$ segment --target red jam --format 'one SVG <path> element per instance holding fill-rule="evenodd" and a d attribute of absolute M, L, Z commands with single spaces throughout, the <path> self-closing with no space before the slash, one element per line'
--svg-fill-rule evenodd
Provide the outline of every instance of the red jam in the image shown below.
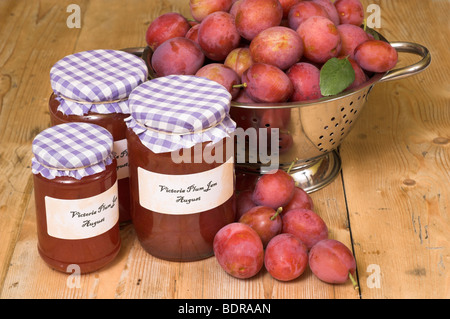
<path fill-rule="evenodd" d="M 105 114 L 92 113 L 92 112 L 82 116 L 74 115 L 66 115 L 59 111 L 57 109 L 60 103 L 55 99 L 55 95 L 52 94 L 49 101 L 49 106 L 51 125 L 54 125 L 71 122 L 83 122 L 96 124 L 105 128 L 112 134 L 115 142 L 125 140 L 127 127 L 124 121 L 130 114 L 117 113 Z M 119 200 L 119 222 L 123 223 L 131 221 L 130 210 L 129 179 L 128 177 L 122 178 L 119 176 L 118 182 Z M 118 158 L 124 154 L 117 154 Z"/>
<path fill-rule="evenodd" d="M 112 189 L 116 182 L 116 161 L 114 160 L 104 171 L 90 176 L 86 176 L 79 180 L 71 177 L 57 177 L 53 179 L 48 179 L 38 174 L 33 174 L 34 178 L 35 203 L 37 220 L 38 250 L 40 255 L 47 264 L 56 270 L 63 272 L 70 272 L 69 265 L 78 265 L 80 273 L 86 273 L 98 270 L 112 261 L 119 252 L 121 241 L 118 221 L 108 230 L 91 238 L 73 239 L 55 237 L 49 234 L 48 219 L 46 203 L 50 198 L 58 200 L 76 200 L 89 198 L 106 192 Z M 83 218 L 83 227 L 90 227 L 94 230 L 102 220 L 96 220 L 94 214 L 88 212 L 85 217 L 80 214 L 74 218 Z M 103 207 L 114 205 L 114 202 L 104 203 Z"/>
<path fill-rule="evenodd" d="M 223 162 L 206 163 L 204 159 L 199 163 L 194 162 L 193 152 L 191 152 L 191 161 L 175 163 L 171 157 L 171 153 L 154 153 L 146 147 L 132 129 L 128 129 L 127 134 L 129 157 L 130 179 L 130 187 L 132 206 L 132 220 L 139 240 L 143 248 L 152 255 L 162 259 L 174 261 L 189 261 L 202 259 L 213 255 L 213 239 L 219 229 L 235 220 L 234 184 L 232 180 L 233 194 L 218 206 L 200 212 L 181 214 L 174 214 L 149 210 L 141 205 L 140 191 L 139 170 L 143 169 L 152 173 L 175 176 L 182 178 L 187 175 L 207 172 L 218 167 L 227 161 L 225 153 Z M 165 210 L 166 202 L 163 201 L 161 211 Z M 209 142 L 202 145 L 203 150 Z M 175 187 L 174 192 L 180 191 Z M 195 177 L 192 182 L 196 182 Z"/>

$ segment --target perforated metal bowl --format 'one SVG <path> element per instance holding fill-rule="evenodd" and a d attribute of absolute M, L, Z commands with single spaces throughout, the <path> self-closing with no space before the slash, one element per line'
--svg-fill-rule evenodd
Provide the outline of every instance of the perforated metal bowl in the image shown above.
<path fill-rule="evenodd" d="M 270 118 L 289 118 L 282 126 L 277 126 L 280 130 L 280 148 L 279 163 L 280 167 L 286 170 L 293 164 L 290 173 L 303 189 L 309 193 L 317 190 L 329 184 L 339 173 L 341 166 L 341 161 L 338 151 L 339 146 L 351 130 L 367 100 L 370 93 L 375 84 L 392 80 L 396 80 L 416 74 L 426 69 L 432 60 L 428 49 L 419 44 L 407 42 L 391 42 L 390 44 L 399 52 L 411 53 L 421 57 L 420 61 L 411 65 L 389 71 L 383 74 L 374 74 L 369 81 L 358 87 L 335 96 L 306 102 L 302 102 L 275 104 L 254 104 L 232 103 L 232 116 L 239 125 L 244 127 L 250 124 L 255 127 L 270 127 L 271 123 L 264 123 L 264 116 L 268 109 L 279 116 L 272 114 Z M 254 174 L 262 174 L 270 164 L 255 163 L 254 159 L 248 158 L 245 163 L 236 163 L 237 169 L 245 173 Z M 380 39 L 385 39 L 380 34 Z"/>
<path fill-rule="evenodd" d="M 416 74 L 426 69 L 432 60 L 427 48 L 419 44 L 408 42 L 389 42 L 399 52 L 411 53 L 421 57 L 420 61 L 408 66 L 392 70 L 383 74 L 379 73 L 372 75 L 368 81 L 359 87 L 334 96 L 311 101 L 273 104 L 240 103 L 232 102 L 231 107 L 231 116 L 243 130 L 252 127 L 258 129 L 274 128 L 279 130 L 279 149 L 273 151 L 278 154 L 276 166 L 286 170 L 290 167 L 290 172 L 298 184 L 308 193 L 315 191 L 327 185 L 340 173 L 341 161 L 338 150 L 341 143 L 351 130 L 367 100 L 370 92 L 375 84 L 392 80 L 396 80 Z M 236 171 L 247 174 L 262 174 L 274 167 L 273 163 L 264 161 L 254 156 L 255 152 L 247 145 L 243 148 L 237 148 L 247 152 L 236 163 Z M 148 65 L 151 78 L 156 76 L 150 65 L 151 57 L 151 51 L 147 47 L 124 49 L 137 55 L 141 55 Z M 372 30 L 382 40 L 388 42 L 382 35 Z M 265 150 L 264 154 L 269 154 L 272 150 Z M 267 121 L 268 116 L 271 120 Z"/>

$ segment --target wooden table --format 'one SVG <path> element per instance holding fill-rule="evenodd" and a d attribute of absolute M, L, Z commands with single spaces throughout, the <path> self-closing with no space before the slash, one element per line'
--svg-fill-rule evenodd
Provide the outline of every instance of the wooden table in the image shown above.
<path fill-rule="evenodd" d="M 379 32 L 391 41 L 409 41 L 421 44 L 430 50 L 433 60 L 430 67 L 423 72 L 405 79 L 376 84 L 354 128 L 341 145 L 342 171 L 338 178 L 326 187 L 311 194 L 318 212 L 330 227 L 330 237 L 344 242 L 355 253 L 360 291 L 355 291 L 350 284 L 332 285 L 321 282 L 308 270 L 297 280 L 285 283 L 274 280 L 265 270 L 249 280 L 236 279 L 226 274 L 213 257 L 197 262 L 178 263 L 159 260 L 144 252 L 136 238 L 133 225 L 121 228 L 123 244 L 119 255 L 113 263 L 100 271 L 76 278 L 50 270 L 38 256 L 37 248 L 33 186 L 30 164 L 32 139 L 50 124 L 47 102 L 50 94 L 49 71 L 53 64 L 66 55 L 89 49 L 116 49 L 145 46 L 145 32 L 150 22 L 163 12 L 176 11 L 190 17 L 188 0 L 76 0 L 40 0 L 1 0 L 0 5 L 0 252 L 0 298 L 285 298 L 363 299 L 386 298 L 450 298 L 450 112 L 449 1 L 397 0 L 366 0 L 363 5 L 374 3 L 380 5 L 382 22 Z M 81 11 L 81 28 L 68 28 L 66 21 L 70 14 L 67 10 L 70 3 L 79 4 Z M 407 64 L 418 59 L 402 53 L 400 63 Z"/>

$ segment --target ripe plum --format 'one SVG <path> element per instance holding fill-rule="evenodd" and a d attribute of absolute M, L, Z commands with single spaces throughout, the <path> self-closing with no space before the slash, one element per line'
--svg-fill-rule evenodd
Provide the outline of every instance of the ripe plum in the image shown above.
<path fill-rule="evenodd" d="M 257 274 L 263 266 L 264 260 L 264 250 L 262 242 L 258 234 L 250 226 L 238 222 L 234 222 L 222 227 L 216 234 L 213 243 L 213 249 L 217 260 L 220 266 L 229 274 L 238 278 L 249 278 Z"/>
<path fill-rule="evenodd" d="M 307 209 L 312 210 L 314 209 L 314 205 L 312 200 L 309 194 L 300 187 L 296 186 L 294 191 L 294 195 L 290 202 L 282 208 L 285 213 L 291 210 L 299 208 Z"/>
<path fill-rule="evenodd" d="M 219 11 L 210 14 L 201 22 L 198 33 L 198 42 L 206 57 L 214 61 L 223 61 L 231 51 L 239 46 L 240 42 L 240 36 L 234 24 L 232 16 L 228 12 Z"/>
<path fill-rule="evenodd" d="M 330 0 L 312 0 L 312 2 L 316 3 L 322 6 L 326 11 L 329 17 L 329 18 L 336 26 L 340 24 L 339 14 L 338 13 L 335 7 L 333 2 Z"/>
<path fill-rule="evenodd" d="M 221 63 L 211 63 L 205 65 L 198 70 L 195 75 L 200 77 L 204 77 L 214 81 L 220 84 L 226 88 L 230 93 L 233 99 L 239 94 L 240 88 L 235 86 L 240 85 L 240 78 L 235 71 Z"/>
<path fill-rule="evenodd" d="M 380 40 L 369 40 L 357 46 L 355 50 L 355 59 L 357 63 L 361 66 L 361 68 L 367 71 L 380 73 L 389 71 L 397 64 L 398 58 L 398 54 L 396 50 L 388 43 Z"/>
<path fill-rule="evenodd" d="M 324 63 L 332 57 L 337 57 L 341 49 L 341 40 L 340 35 L 336 27 L 330 19 L 319 16 L 314 16 L 309 18 L 301 24 L 297 30 L 304 43 L 304 56 L 314 63 Z"/>
<path fill-rule="evenodd" d="M 197 43 L 198 43 L 198 32 L 200 25 L 201 24 L 197 24 L 193 26 L 188 30 L 188 31 L 185 36 L 187 38 Z"/>
<path fill-rule="evenodd" d="M 227 56 L 224 62 L 224 64 L 232 69 L 240 76 L 253 64 L 253 61 L 250 53 L 250 49 L 246 47 L 240 47 L 231 51 Z"/>
<path fill-rule="evenodd" d="M 339 15 L 341 25 L 342 24 L 351 24 L 359 26 L 364 22 L 364 8 L 360 0 L 337 0 L 333 3 Z"/>
<path fill-rule="evenodd" d="M 252 59 L 256 63 L 264 63 L 274 65 L 284 71 L 299 61 L 303 53 L 303 43 L 298 33 L 288 27 L 276 26 L 264 30 L 257 35 L 251 42 L 249 47 Z"/>
<path fill-rule="evenodd" d="M 355 73 L 355 79 L 352 84 L 349 85 L 349 87 L 347 87 L 347 90 L 355 88 L 366 82 L 368 79 L 368 77 L 361 67 L 358 64 L 355 60 L 349 57 L 348 59 L 351 64 L 353 69 Z"/>
<path fill-rule="evenodd" d="M 261 176 L 256 183 L 253 194 L 253 202 L 258 205 L 270 207 L 274 209 L 285 206 L 292 198 L 294 194 L 295 182 L 291 175 L 281 169 L 276 169 Z"/>
<path fill-rule="evenodd" d="M 354 51 L 357 46 L 362 43 L 366 41 L 370 40 L 369 35 L 361 28 L 355 25 L 349 24 L 341 24 L 337 26 L 337 28 L 341 37 L 341 47 L 340 56 L 348 56 L 354 59 Z"/>
<path fill-rule="evenodd" d="M 225 12 L 229 11 L 233 3 L 233 0 L 189 0 L 190 11 L 192 16 L 196 21 L 200 22 L 210 14 L 217 11 L 225 11 Z"/>
<path fill-rule="evenodd" d="M 325 9 L 320 5 L 311 1 L 303 1 L 293 6 L 289 12 L 288 19 L 288 26 L 294 30 L 297 30 L 301 23 L 307 19 L 312 16 L 322 16 L 326 18 L 330 18 L 329 17 Z"/>
<path fill-rule="evenodd" d="M 146 41 L 149 47 L 154 51 L 160 45 L 167 40 L 172 38 L 179 37 L 184 37 L 190 28 L 191 27 L 187 19 L 180 14 L 175 12 L 170 12 L 161 15 L 154 20 L 152 22 L 147 29 L 146 34 Z"/>
<path fill-rule="evenodd" d="M 265 247 L 272 238 L 277 235 L 281 233 L 282 227 L 282 219 L 280 215 L 282 208 L 280 208 L 276 211 L 272 208 L 264 206 L 255 206 L 242 215 L 239 220 L 240 223 L 243 223 L 248 225 L 256 231 L 260 237 L 264 247 Z"/>
<path fill-rule="evenodd" d="M 251 99 L 257 102 L 274 103 L 287 101 L 291 96 L 293 92 L 293 85 L 284 71 L 272 65 L 261 63 L 255 63 L 243 73 L 241 83 L 246 84 L 245 90 Z"/>
<path fill-rule="evenodd" d="M 236 27 L 240 35 L 244 38 L 251 41 L 258 33 L 270 27 L 280 25 L 283 15 L 283 9 L 278 0 L 243 0 L 238 6 L 235 15 L 235 21 Z"/>
<path fill-rule="evenodd" d="M 356 290 L 357 289 L 356 282 L 353 277 L 356 270 L 356 262 L 352 253 L 343 243 L 333 239 L 325 239 L 313 246 L 309 252 L 309 265 L 312 272 L 321 280 L 328 283 L 338 284 L 345 283 L 350 278 Z"/>
<path fill-rule="evenodd" d="M 298 238 L 291 234 L 279 234 L 272 239 L 268 244 L 265 251 L 264 262 L 265 267 L 272 277 L 281 281 L 289 281 L 298 278 L 305 270 L 308 264 L 308 255 L 307 248 Z"/>
<path fill-rule="evenodd" d="M 279 0 L 280 3 L 283 9 L 283 19 L 287 19 L 289 14 L 289 12 L 292 7 L 293 6 L 297 4 L 301 1 L 304 1 L 302 0 Z"/>
<path fill-rule="evenodd" d="M 243 191 L 236 195 L 236 219 L 237 221 L 248 211 L 256 206 L 252 199 L 253 190 L 248 189 L 248 190 Z"/>
<path fill-rule="evenodd" d="M 320 216 L 310 209 L 298 208 L 290 210 L 283 214 L 283 228 L 282 233 L 290 233 L 297 237 L 310 249 L 318 242 L 324 239 L 328 238 L 328 227 Z"/>
<path fill-rule="evenodd" d="M 234 20 L 235 19 L 236 13 L 239 6 L 242 2 L 244 0 L 234 0 L 234 1 L 229 11 L 229 12 L 232 16 Z"/>
<path fill-rule="evenodd" d="M 163 76 L 175 74 L 182 75 L 194 75 L 203 64 L 205 59 L 205 57 L 198 44 L 189 39 L 182 37 L 176 37 L 163 42 L 155 51 L 152 56 L 151 64 L 157 75 L 158 76 Z"/>
<path fill-rule="evenodd" d="M 300 101 L 317 99 L 322 97 L 320 86 L 320 70 L 315 66 L 309 63 L 301 62 L 302 63 L 297 63 L 290 68 L 286 73 L 293 85 L 294 91 L 289 101 Z"/>
<path fill-rule="evenodd" d="M 243 103 L 255 103 L 255 101 L 249 97 L 245 90 L 241 90 L 237 97 L 233 100 L 236 102 Z M 249 116 L 247 119 L 247 114 L 249 114 L 249 112 L 242 112 L 246 114 L 245 115 L 247 124 L 250 124 L 254 122 L 252 120 Z M 237 108 L 233 108 L 229 111 L 231 112 Z M 245 129 L 246 129 L 246 127 L 242 126 L 241 127 Z M 249 127 L 252 125 L 248 125 L 247 128 Z M 233 119 L 235 119 L 234 116 Z"/>

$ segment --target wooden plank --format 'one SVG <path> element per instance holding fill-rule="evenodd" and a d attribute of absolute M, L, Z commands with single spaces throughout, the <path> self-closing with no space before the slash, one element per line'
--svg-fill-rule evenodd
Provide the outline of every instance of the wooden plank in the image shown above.
<path fill-rule="evenodd" d="M 0 126 L 0 170 L 2 177 L 0 184 L 0 226 L 2 230 L 0 244 L 0 288 L 6 274 L 20 228 L 25 208 L 29 201 L 32 188 L 32 183 L 30 171 L 31 147 L 31 141 L 37 133 L 49 125 L 49 119 L 47 109 L 47 103 L 50 92 L 50 85 L 48 77 L 49 69 L 64 52 L 71 52 L 77 35 L 77 31 L 69 30 L 65 24 L 66 14 L 59 1 L 31 2 L 22 0 L 18 1 L 5 1 L 0 2 L 0 20 L 2 24 L 0 31 Z M 75 37 L 67 36 L 70 31 Z"/>
<path fill-rule="evenodd" d="M 6 275 L 9 265 L 10 260 L 14 250 L 14 244 L 19 234 L 23 217 L 23 212 L 28 203 L 33 186 L 29 177 L 29 164 L 27 161 L 29 154 L 29 146 L 15 143 L 2 143 L 0 149 L 0 173 L 2 177 L 0 180 L 0 229 L 3 229 L 0 233 L 0 287 Z"/>
<path fill-rule="evenodd" d="M 132 225 L 121 228 L 122 246 L 121 251 L 115 261 L 106 267 L 93 273 L 79 276 L 62 274 L 52 270 L 41 260 L 36 248 L 37 243 L 36 238 L 34 200 L 32 199 L 28 205 L 19 236 L 0 297 L 4 299 L 13 298 L 116 298 L 121 299 L 138 298 L 186 299 L 195 298 L 256 298 L 294 299 L 301 298 L 359 298 L 358 293 L 354 291 L 350 282 L 342 285 L 332 285 L 321 282 L 308 270 L 299 278 L 291 282 L 280 282 L 274 279 L 264 269 L 256 276 L 247 280 L 243 280 L 231 277 L 223 271 L 213 256 L 202 261 L 180 263 L 165 261 L 153 257 L 143 250 L 136 237 Z M 340 240 L 351 248 L 346 209 L 342 194 L 342 184 L 338 178 L 327 188 L 312 194 L 317 213 L 323 217 L 330 229 L 330 237 Z M 342 196 L 335 197 L 335 193 Z"/>
<path fill-rule="evenodd" d="M 149 297 L 164 298 L 208 297 L 238 297 L 242 298 L 276 296 L 289 296 L 279 283 L 275 283 L 267 273 L 247 281 L 238 280 L 227 275 L 222 271 L 213 258 L 204 261 L 177 264 L 155 259 L 142 250 L 134 235 L 132 228 L 128 227 L 122 230 L 124 240 L 123 251 L 114 264 L 96 273 L 82 276 L 79 288 L 71 288 L 67 276 L 50 270 L 40 259 L 35 248 L 36 247 L 34 213 L 34 202 L 31 198 L 12 260 L 8 270 L 8 277 L 5 283 L 2 296 L 15 298 L 23 296 L 53 298 L 79 298 L 112 297 L 123 298 L 132 297 L 145 298 Z M 88 2 L 82 7 L 82 26 L 79 36 L 75 37 L 76 41 L 75 51 L 107 47 L 118 48 L 132 46 L 141 39 L 149 22 L 146 12 L 151 13 L 152 19 L 163 12 L 174 11 L 186 13 L 186 2 L 179 8 L 174 4 L 168 6 L 166 2 L 151 2 L 156 7 L 151 7 L 146 11 L 144 2 L 133 3 L 141 8 L 132 7 L 131 13 L 120 9 L 120 3 L 107 2 L 110 7 L 105 11 L 106 3 L 96 2 Z M 112 33 L 116 37 L 104 37 L 105 30 L 109 30 L 117 26 Z M 130 19 L 130 15 L 137 12 L 141 13 L 140 18 Z M 111 16 L 112 11 L 122 13 L 122 15 Z M 208 283 L 209 285 L 198 285 L 198 281 Z M 124 20 L 128 23 L 117 23 Z M 43 104 L 44 110 L 47 104 Z M 133 30 L 128 32 L 128 28 Z M 28 152 L 27 157 L 31 156 Z"/>
<path fill-rule="evenodd" d="M 450 222 L 448 212 L 450 201 L 448 192 L 450 164 L 449 142 L 450 134 L 450 114 L 448 92 L 448 73 L 450 62 L 448 55 L 441 53 L 448 51 L 448 39 L 443 39 L 441 27 L 448 22 L 431 24 L 426 30 L 416 27 L 437 16 L 443 18 L 439 13 L 450 9 L 449 2 L 437 2 L 412 1 L 410 5 L 415 8 L 414 15 L 396 1 L 381 1 L 383 20 L 382 33 L 387 32 L 392 40 L 404 40 L 422 44 L 430 49 L 433 61 L 429 69 L 418 75 L 405 79 L 376 85 L 353 131 L 342 145 L 343 171 L 345 189 L 349 210 L 356 255 L 359 262 L 362 293 L 365 298 L 448 298 L 450 291 L 448 264 L 450 259 L 449 240 Z M 418 57 L 409 57 L 401 54 L 401 65 L 417 61 Z M 374 286 L 377 275 L 379 279 L 379 288 Z"/>
<path fill-rule="evenodd" d="M 97 0 L 99 1 L 90 1 L 86 6 L 82 7 L 83 17 L 81 31 L 75 51 L 79 51 L 95 49 L 119 49 L 131 47 L 141 47 L 146 46 L 145 35 L 148 26 L 155 18 L 164 13 L 171 12 L 178 12 L 189 18 L 191 17 L 189 10 L 188 1 L 150 1 L 132 0 L 125 3 L 120 1 Z"/>
<path fill-rule="evenodd" d="M 277 282 L 265 271 L 248 280 L 240 280 L 227 275 L 212 257 L 198 262 L 176 263 L 155 259 L 142 249 L 131 225 L 122 228 L 122 250 L 114 262 L 100 271 L 78 277 L 57 273 L 45 265 L 37 253 L 34 202 L 30 169 L 31 141 L 37 133 L 49 125 L 47 102 L 50 90 L 48 71 L 57 60 L 66 55 L 77 51 L 100 48 L 120 48 L 143 45 L 145 31 L 151 21 L 163 12 L 177 11 L 189 17 L 188 2 L 184 0 L 158 1 L 131 0 L 126 2 L 106 0 L 80 1 L 82 23 L 80 29 L 69 29 L 66 24 L 68 1 L 47 0 L 38 2 L 0 1 L 0 68 L 0 173 L 3 177 L 0 184 L 0 298 L 281 298 L 360 298 L 349 283 L 341 285 L 328 285 L 315 278 L 309 269 L 297 280 L 287 283 Z M 448 193 L 450 160 L 449 151 L 450 128 L 448 73 L 448 40 L 441 28 L 448 23 L 445 13 L 450 9 L 448 1 L 407 1 L 367 1 L 363 4 L 380 4 L 382 17 L 382 33 L 392 40 L 405 40 L 424 44 L 432 52 L 433 62 L 427 71 L 411 78 L 376 85 L 354 128 L 341 147 L 344 174 L 327 187 L 312 194 L 318 212 L 329 226 L 330 236 L 343 242 L 355 252 L 362 298 L 446 298 L 450 296 L 448 217 L 449 198 Z M 378 265 L 380 272 L 380 288 L 375 288 L 372 280 Z M 402 63 L 413 61 L 414 57 L 402 56 Z M 426 22 L 429 28 L 417 28 Z M 410 11 L 411 7 L 416 8 L 413 15 Z"/>

